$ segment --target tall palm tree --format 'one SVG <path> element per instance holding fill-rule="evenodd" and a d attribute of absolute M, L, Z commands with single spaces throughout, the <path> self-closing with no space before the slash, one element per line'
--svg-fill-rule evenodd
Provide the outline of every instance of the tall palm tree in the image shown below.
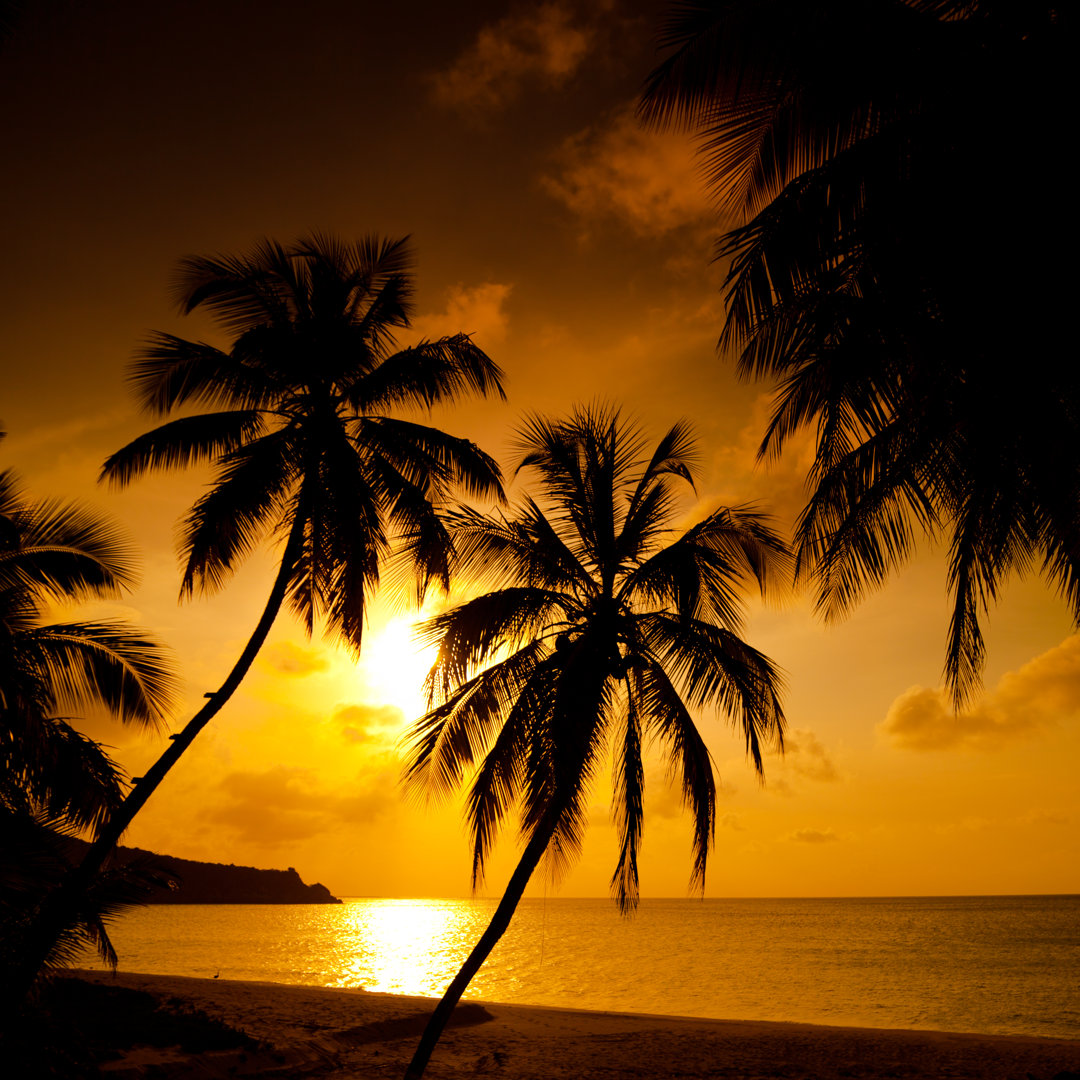
<path fill-rule="evenodd" d="M 721 240 L 720 257 L 731 258 L 722 348 L 735 348 L 743 375 L 776 379 L 779 393 L 761 454 L 779 453 L 793 432 L 812 424 L 818 435 L 810 498 L 797 530 L 800 569 L 817 574 L 820 607 L 830 618 L 843 612 L 908 556 L 919 533 L 948 537 L 951 614 L 944 675 L 958 706 L 979 686 L 984 650 L 979 618 L 1009 574 L 1037 563 L 1080 618 L 1080 436 L 1076 366 L 1060 364 L 1068 278 L 1056 272 L 1058 232 L 1008 221 L 1041 205 L 1066 208 L 1063 126 L 1071 24 L 1057 5 L 1025 0 L 1003 5 L 989 0 L 829 0 L 696 0 L 671 6 L 662 42 L 671 51 L 647 82 L 641 110 L 653 122 L 682 124 L 701 135 L 714 187 L 729 212 L 750 217 Z"/>
<path fill-rule="evenodd" d="M 233 339 L 228 350 L 162 333 L 155 334 L 133 365 L 131 379 L 144 409 L 163 417 L 197 404 L 214 410 L 172 419 L 114 453 L 105 463 L 102 478 L 123 486 L 148 471 L 211 462 L 216 470 L 214 482 L 185 518 L 181 540 L 184 565 L 180 598 L 221 588 L 240 561 L 268 535 L 282 544 L 281 563 L 256 628 L 229 674 L 102 827 L 86 857 L 53 901 L 59 908 L 78 897 L 167 772 L 235 691 L 286 603 L 310 634 L 319 619 L 328 633 L 356 652 L 360 651 L 366 605 L 394 539 L 411 565 L 419 595 L 434 581 L 449 583 L 449 541 L 435 509 L 457 484 L 478 497 L 502 494 L 498 465 L 471 442 L 390 413 L 396 409 L 429 407 L 473 393 L 503 395 L 500 369 L 464 333 L 395 350 L 395 332 L 411 325 L 412 256 L 406 240 L 368 238 L 352 244 L 316 233 L 288 248 L 268 239 L 244 257 L 188 257 L 181 262 L 175 289 L 180 311 L 208 310 Z"/>
<path fill-rule="evenodd" d="M 119 621 L 49 622 L 49 607 L 121 595 L 133 582 L 133 555 L 111 524 L 76 504 L 27 500 L 10 470 L 0 472 L 0 856 L 0 949 L 6 971 L 23 965 L 35 908 L 68 866 L 66 837 L 99 827 L 123 800 L 125 776 L 99 745 L 72 726 L 73 713 L 103 709 L 122 722 L 153 729 L 161 725 L 175 702 L 177 687 L 168 653 L 143 633 Z M 42 960 L 50 967 L 68 961 L 85 943 L 95 946 L 105 960 L 116 963 L 106 927 L 107 917 L 139 896 L 138 882 L 121 873 L 101 882 L 61 924 Z"/>
<path fill-rule="evenodd" d="M 576 410 L 565 420 L 532 419 L 523 430 L 520 469 L 532 469 L 540 479 L 538 498 L 525 497 L 512 517 L 488 517 L 464 508 L 449 519 L 460 560 L 491 590 L 428 621 L 423 632 L 439 650 L 426 687 L 434 706 L 410 732 L 406 783 L 438 793 L 450 792 L 471 776 L 466 813 L 472 841 L 474 886 L 482 880 L 486 858 L 505 817 L 517 806 L 525 849 L 488 928 L 438 1004 L 407 1072 L 409 1080 L 420 1076 L 456 1002 L 505 930 L 531 876 L 545 854 L 557 870 L 577 856 L 587 822 L 588 796 L 606 754 L 611 754 L 619 854 L 610 885 L 621 911 L 630 913 L 638 900 L 638 855 L 643 819 L 643 744 L 652 739 L 662 745 L 693 821 L 692 887 L 702 889 L 715 820 L 715 783 L 711 758 L 690 709 L 718 708 L 740 729 L 754 767 L 761 773 L 763 744 L 782 745 L 781 678 L 770 660 L 739 638 L 743 586 L 776 584 L 786 571 L 787 551 L 759 514 L 747 509 L 718 509 L 677 537 L 673 529 L 678 481 L 690 482 L 694 442 L 685 424 L 676 424 L 647 456 L 642 438 L 608 408 Z"/>

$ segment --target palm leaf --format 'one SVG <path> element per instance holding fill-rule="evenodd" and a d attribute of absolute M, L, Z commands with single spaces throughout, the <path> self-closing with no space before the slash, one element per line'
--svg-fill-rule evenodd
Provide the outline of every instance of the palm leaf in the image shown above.
<path fill-rule="evenodd" d="M 192 342 L 167 333 L 154 333 L 136 355 L 127 376 L 142 407 L 152 413 L 162 415 L 191 402 L 213 407 L 229 406 L 243 409 L 264 407 L 272 401 L 272 383 L 257 366 L 243 362 L 242 358 L 203 343 Z"/>
<path fill-rule="evenodd" d="M 683 701 L 660 665 L 648 665 L 633 671 L 631 677 L 635 682 L 635 694 L 647 723 L 647 730 L 658 738 L 667 748 L 672 774 L 679 783 L 684 805 L 690 810 L 692 821 L 692 866 L 690 884 L 692 890 L 703 892 L 709 851 L 714 840 L 716 787 L 712 758 Z M 758 757 L 754 766 L 761 772 L 761 763 Z"/>
<path fill-rule="evenodd" d="M 158 727 L 172 710 L 179 692 L 168 655 L 158 644 L 118 620 L 59 624 L 40 627 L 21 636 L 20 650 L 26 662 L 45 674 L 54 699 L 61 708 L 81 709 L 89 702 L 100 702 L 121 721 L 149 727 Z"/>
<path fill-rule="evenodd" d="M 455 401 L 466 395 L 495 396 L 505 400 L 502 369 L 464 333 L 429 341 L 423 341 L 389 356 L 370 373 L 358 380 L 349 395 L 350 402 L 362 413 L 378 412 L 393 406 L 421 406 L 429 408 L 436 404 Z"/>
<path fill-rule="evenodd" d="M 139 437 L 106 459 L 99 478 L 122 487 L 149 471 L 188 467 L 206 461 L 216 461 L 265 434 L 264 420 L 258 411 L 245 410 L 186 417 L 172 421 Z"/>
<path fill-rule="evenodd" d="M 542 643 L 534 642 L 462 683 L 439 705 L 417 721 L 407 734 L 404 779 L 407 786 L 415 790 L 423 789 L 436 794 L 445 794 L 454 789 L 467 769 L 475 764 L 491 744 L 502 723 L 537 672 L 547 651 Z M 438 699 L 438 663 L 428 679 L 432 699 Z"/>
<path fill-rule="evenodd" d="M 181 597 L 189 597 L 196 588 L 208 592 L 221 588 L 238 562 L 251 552 L 273 523 L 280 517 L 296 472 L 292 451 L 296 444 L 295 432 L 282 428 L 229 453 L 221 462 L 215 486 L 195 504 L 182 525 L 180 548 L 187 557 L 181 585 Z"/>

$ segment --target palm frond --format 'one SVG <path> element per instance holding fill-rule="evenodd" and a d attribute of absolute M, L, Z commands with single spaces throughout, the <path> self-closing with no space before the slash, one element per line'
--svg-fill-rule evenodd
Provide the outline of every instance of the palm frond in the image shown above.
<path fill-rule="evenodd" d="M 263 435 L 265 431 L 264 420 L 258 411 L 244 410 L 194 416 L 177 419 L 138 437 L 105 460 L 99 479 L 122 487 L 149 471 L 182 468 L 206 461 L 216 461 Z"/>
<path fill-rule="evenodd" d="M 438 795 L 446 794 L 457 786 L 465 772 L 486 752 L 504 721 L 541 666 L 547 650 L 542 643 L 533 642 L 462 683 L 440 704 L 415 723 L 406 736 L 406 764 L 403 778 L 407 787 Z M 428 681 L 436 684 L 438 677 L 433 674 Z"/>
<path fill-rule="evenodd" d="M 644 813 L 644 774 L 640 706 L 643 696 L 631 690 L 627 696 L 627 707 L 620 721 L 620 730 L 616 733 L 613 776 L 614 787 L 613 802 L 615 822 L 620 841 L 619 857 L 611 881 L 611 887 L 618 905 L 623 914 L 628 914 L 636 907 L 639 897 L 639 882 L 637 857 L 641 842 Z"/>
<path fill-rule="evenodd" d="M 606 756 L 607 745 L 617 712 L 618 692 L 597 662 L 595 643 L 580 639 L 566 649 L 556 678 L 550 680 L 542 713 L 539 737 L 534 737 L 526 763 L 521 814 L 521 832 L 527 840 L 544 827 L 551 809 L 557 812 L 545 858 L 549 874 L 557 881 L 579 857 L 589 819 L 589 796 Z"/>
<path fill-rule="evenodd" d="M 637 617 L 635 631 L 647 645 L 654 662 L 682 686 L 685 699 L 695 707 L 715 707 L 731 718 L 743 737 L 747 753 L 759 774 L 763 769 L 762 747 L 782 747 L 785 720 L 780 700 L 784 677 L 768 658 L 725 628 L 660 612 L 652 612 Z"/>
<path fill-rule="evenodd" d="M 783 592 L 790 577 L 791 558 L 786 546 L 771 528 L 766 517 L 750 507 L 720 508 L 689 529 L 679 538 L 627 572 L 622 587 L 624 595 L 652 603 L 670 606 L 686 618 L 703 619 L 734 629 L 741 624 L 744 585 L 753 581 L 764 596 L 767 587 Z"/>
<path fill-rule="evenodd" d="M 364 341 L 369 342 L 372 355 L 382 357 L 393 343 L 393 328 L 407 328 L 412 310 L 414 256 L 409 237 L 389 239 L 371 235 L 350 243 L 325 233 L 315 232 L 293 245 L 292 253 L 310 268 L 317 315 L 321 319 L 343 314 Z"/>
<path fill-rule="evenodd" d="M 10 708 L 4 710 L 0 739 L 0 807 L 9 811 L 21 805 L 26 811 L 71 828 L 84 829 L 97 827 L 119 803 L 123 794 L 124 772 L 107 754 L 100 744 L 81 733 L 62 718 Z"/>
<path fill-rule="evenodd" d="M 684 805 L 690 811 L 693 823 L 691 889 L 703 893 L 709 852 L 714 840 L 715 826 L 716 783 L 712 758 L 682 699 L 660 665 L 648 664 L 633 670 L 630 677 L 635 684 L 633 694 L 638 699 L 649 734 L 654 734 L 666 748 L 673 777 L 679 782 Z M 758 759 L 756 766 L 760 773 L 761 765 Z"/>
<path fill-rule="evenodd" d="M 429 498 L 441 501 L 447 497 L 452 486 L 461 486 L 471 497 L 503 500 L 501 471 L 497 462 L 469 440 L 454 437 L 434 428 L 394 418 L 365 416 L 358 425 L 357 444 L 377 453 L 395 466 L 414 485 L 423 486 Z"/>
<path fill-rule="evenodd" d="M 638 112 L 650 124 L 694 130 L 700 141 L 707 179 L 722 206 L 754 213 L 796 176 L 831 160 L 838 153 L 920 109 L 925 98 L 948 79 L 950 35 L 927 34 L 931 20 L 904 2 L 864 5 L 855 0 L 825 5 L 805 5 L 783 0 L 701 0 L 673 5 L 659 41 L 668 54 L 647 79 Z M 884 40 L 890 43 L 888 51 L 873 47 Z"/>
<path fill-rule="evenodd" d="M 60 707 L 77 710 L 100 703 L 122 722 L 151 727 L 160 726 L 176 704 L 179 690 L 170 655 L 161 645 L 121 621 L 68 622 L 40 627 L 21 636 L 20 650 L 25 662 L 46 675 L 54 700 Z"/>
<path fill-rule="evenodd" d="M 459 507 L 445 516 L 447 527 L 453 541 L 458 563 L 469 568 L 476 579 L 495 587 L 520 583 L 541 588 L 564 586 L 564 591 L 571 591 L 584 599 L 596 589 L 592 578 L 538 506 L 530 499 L 526 499 L 517 520 L 508 520 L 502 517 L 490 518 L 468 507 Z"/>
<path fill-rule="evenodd" d="M 533 685 L 525 682 L 509 710 L 505 720 L 480 763 L 467 795 L 465 816 L 472 842 L 471 883 L 475 890 L 484 882 L 486 860 L 493 847 L 504 819 L 521 795 L 525 774 L 524 763 L 528 756 L 534 727 L 536 684 L 542 684 L 546 673 L 541 670 L 534 673 Z"/>
<path fill-rule="evenodd" d="M 453 694 L 452 687 L 463 684 L 504 649 L 516 649 L 531 641 L 537 645 L 572 623 L 575 614 L 574 605 L 559 592 L 526 586 L 504 589 L 474 598 L 424 622 L 418 630 L 418 640 L 425 644 L 437 644 L 439 651 L 426 684 L 433 700 L 445 699 Z"/>
<path fill-rule="evenodd" d="M 430 341 L 426 340 L 387 357 L 374 370 L 358 379 L 346 392 L 351 403 L 361 413 L 379 412 L 389 407 L 404 405 L 430 407 L 436 404 L 456 401 L 466 395 L 493 396 L 505 400 L 504 372 L 485 352 L 475 345 L 468 334 L 460 333 Z"/>
<path fill-rule="evenodd" d="M 185 315 L 200 307 L 206 308 L 228 332 L 238 334 L 264 323 L 283 323 L 304 314 L 305 289 L 284 246 L 274 240 L 264 239 L 247 256 L 187 256 L 181 260 L 174 278 L 173 291 L 178 308 Z"/>
<path fill-rule="evenodd" d="M 863 442 L 822 475 L 795 528 L 798 546 L 797 569 L 801 575 L 812 571 L 818 582 L 818 608 L 830 619 L 848 610 L 868 589 L 880 586 L 888 574 L 908 558 L 914 542 L 913 522 L 931 535 L 940 519 L 930 493 L 919 472 L 911 464 L 927 455 L 907 452 L 913 439 L 901 424 L 893 425 Z"/>
<path fill-rule="evenodd" d="M 685 422 L 679 422 L 661 439 L 632 492 L 618 543 L 620 560 L 639 561 L 666 530 L 672 513 L 672 493 L 664 480 L 673 476 L 680 478 L 692 488 L 694 484 L 692 468 L 696 459 L 696 450 L 691 429 Z"/>
<path fill-rule="evenodd" d="M 57 500 L 25 501 L 11 479 L 3 511 L 4 530 L 7 534 L 6 542 L 0 544 L 0 588 L 24 591 L 59 602 L 97 597 L 112 597 L 133 586 L 136 580 L 134 551 L 119 529 L 106 518 L 82 506 Z"/>
<path fill-rule="evenodd" d="M 302 514 L 308 521 L 305 543 L 290 589 L 289 602 L 311 634 L 316 616 L 325 615 L 327 632 L 336 635 L 358 655 L 362 643 L 366 598 L 378 587 L 380 562 L 386 557 L 388 543 L 383 531 L 379 489 L 343 431 L 330 430 L 314 434 L 319 441 L 320 463 L 312 482 L 306 484 L 283 515 L 286 520 Z"/>
<path fill-rule="evenodd" d="M 152 334 L 130 364 L 128 379 L 141 406 L 153 414 L 164 415 L 188 403 L 198 403 L 211 407 L 255 408 L 268 406 L 272 398 L 273 383 L 257 365 L 244 363 L 242 355 L 227 353 L 207 344 L 189 341 L 173 335 L 161 332 Z"/>
<path fill-rule="evenodd" d="M 198 500 L 182 524 L 179 548 L 187 556 L 181 586 L 181 598 L 189 597 L 195 589 L 211 592 L 222 587 L 237 563 L 250 553 L 283 511 L 296 470 L 292 452 L 296 444 L 296 434 L 288 429 L 281 429 L 230 452 L 221 462 L 214 487 Z"/>

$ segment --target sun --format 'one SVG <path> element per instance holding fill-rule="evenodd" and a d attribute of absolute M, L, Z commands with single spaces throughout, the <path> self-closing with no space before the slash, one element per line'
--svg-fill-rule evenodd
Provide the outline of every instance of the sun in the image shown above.
<path fill-rule="evenodd" d="M 413 721 L 427 711 L 423 690 L 424 681 L 435 659 L 436 651 L 434 646 L 422 647 L 415 637 L 415 622 L 407 618 L 393 617 L 365 643 L 360 667 L 367 697 L 379 704 L 391 704 L 401 709 L 407 722 Z"/>

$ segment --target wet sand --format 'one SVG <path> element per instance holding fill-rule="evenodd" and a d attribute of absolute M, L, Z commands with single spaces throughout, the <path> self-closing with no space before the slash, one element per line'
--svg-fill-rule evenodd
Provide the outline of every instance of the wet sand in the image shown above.
<path fill-rule="evenodd" d="M 849 1028 L 773 1022 L 690 1019 L 468 1002 L 459 1006 L 425 1074 L 434 1080 L 495 1076 L 504 1080 L 615 1080 L 622 1077 L 691 1080 L 904 1080 L 1080 1080 L 1080 1041 L 890 1029 Z M 434 1003 L 430 999 L 280 984 L 123 973 L 77 972 L 80 978 L 145 990 L 162 999 L 199 1008 L 268 1045 L 256 1052 L 225 1051 L 185 1057 L 177 1050 L 134 1048 L 121 1060 L 103 1067 L 104 1077 L 321 1077 L 344 1080 L 401 1076 Z"/>

